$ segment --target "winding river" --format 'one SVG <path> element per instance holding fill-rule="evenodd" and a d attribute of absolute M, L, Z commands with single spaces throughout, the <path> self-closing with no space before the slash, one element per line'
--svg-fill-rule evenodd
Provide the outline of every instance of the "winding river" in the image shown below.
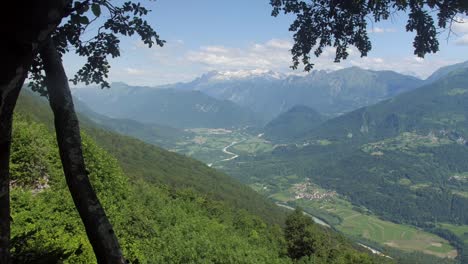
<path fill-rule="evenodd" d="M 310 217 L 314 220 L 314 222 L 318 224 L 326 227 L 331 228 L 331 226 L 322 220 L 306 212 L 304 212 L 304 214 Z M 296 209 L 292 207 L 281 203 L 276 202 L 276 205 L 286 208 L 290 210 L 294 210 Z"/>
<path fill-rule="evenodd" d="M 310 217 L 314 220 L 314 222 L 318 224 L 326 227 L 330 228 L 332 227 L 322 220 L 306 212 L 302 212 L 306 215 Z M 392 258 L 386 255 L 385 255 L 381 252 L 367 245 L 360 243 L 356 243 L 359 245 L 367 249 L 372 252 L 372 253 L 390 258 Z M 276 205 L 286 208 L 290 210 L 294 210 L 296 209 L 292 207 L 278 202 L 276 202 Z"/>

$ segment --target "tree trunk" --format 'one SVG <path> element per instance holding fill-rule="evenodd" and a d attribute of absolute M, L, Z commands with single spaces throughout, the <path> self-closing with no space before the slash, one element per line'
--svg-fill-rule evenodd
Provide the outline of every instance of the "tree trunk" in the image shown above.
<path fill-rule="evenodd" d="M 0 101 L 0 263 L 7 264 L 11 261 L 9 252 L 10 242 L 10 208 L 9 185 L 10 178 L 9 171 L 10 148 L 11 142 L 11 133 L 13 113 L 19 93 L 29 70 L 32 60 L 42 43 L 58 25 L 66 11 L 66 7 L 70 6 L 72 0 L 44 0 L 42 1 L 11 1 L 7 8 L 3 9 L 0 16 L 1 32 L 2 40 L 0 43 L 0 58 L 2 58 L 2 62 L 0 70 Z"/>
<path fill-rule="evenodd" d="M 9 244 L 10 246 L 10 204 L 9 185 L 10 181 L 9 166 L 11 139 L 13 112 L 20 90 L 26 77 L 27 71 L 26 69 L 19 67 L 15 77 L 11 79 L 9 83 L 0 86 L 0 263 L 10 263 Z"/>
<path fill-rule="evenodd" d="M 66 180 L 74 202 L 82 220 L 86 230 L 88 238 L 92 246 L 99 264 L 106 263 L 126 263 L 120 248 L 117 238 L 111 225 L 91 185 L 83 158 L 80 131 L 78 120 L 75 112 L 67 77 L 64 70 L 61 59 L 52 41 L 50 39 L 45 46 L 41 49 L 40 54 L 43 61 L 46 74 L 46 82 L 50 105 L 53 111 L 54 115 L 56 135 Z"/>

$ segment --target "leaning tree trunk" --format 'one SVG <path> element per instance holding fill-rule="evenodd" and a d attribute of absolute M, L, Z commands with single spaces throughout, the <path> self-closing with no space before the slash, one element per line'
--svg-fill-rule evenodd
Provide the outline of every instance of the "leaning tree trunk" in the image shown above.
<path fill-rule="evenodd" d="M 9 245 L 10 243 L 10 204 L 9 185 L 10 181 L 9 166 L 11 138 L 13 111 L 21 88 L 25 79 L 27 73 L 26 69 L 20 67 L 14 78 L 10 79 L 9 83 L 0 86 L 0 263 L 10 263 Z"/>
<path fill-rule="evenodd" d="M 72 0 L 50 0 L 34 1 L 30 0 L 28 1 L 10 1 L 8 7 L 3 9 L 0 16 L 1 32 L 2 40 L 0 43 L 0 57 L 2 60 L 0 74 L 0 263 L 7 264 L 11 261 L 9 250 L 10 244 L 10 207 L 9 184 L 10 179 L 9 170 L 10 149 L 11 141 L 11 131 L 14 108 L 20 91 L 29 70 L 32 60 L 42 43 L 61 21 L 66 11 L 66 7 L 70 6 Z"/>
<path fill-rule="evenodd" d="M 88 238 L 94 250 L 98 263 L 126 263 L 119 245 L 117 238 L 111 225 L 91 185 L 85 165 L 82 150 L 82 145 L 80 133 L 79 123 L 75 112 L 67 77 L 64 70 L 61 59 L 52 40 L 49 40 L 40 53 L 46 74 L 46 82 L 50 105 L 54 113 L 55 127 L 58 145 L 61 159 L 67 183 L 76 207 L 82 220 L 86 230 Z"/>

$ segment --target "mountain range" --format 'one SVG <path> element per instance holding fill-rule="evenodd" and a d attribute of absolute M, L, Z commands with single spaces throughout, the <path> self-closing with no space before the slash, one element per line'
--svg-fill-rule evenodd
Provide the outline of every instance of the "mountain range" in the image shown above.
<path fill-rule="evenodd" d="M 129 86 L 122 83 L 113 83 L 111 89 L 100 89 L 96 87 L 80 88 L 76 88 L 72 90 L 73 96 L 78 99 L 84 102 L 89 108 L 98 113 L 112 118 L 129 119 L 140 122 L 178 128 L 215 127 L 237 127 L 256 124 L 258 119 L 255 114 L 250 111 L 239 106 L 232 102 L 225 100 L 218 100 L 198 91 L 186 91 L 171 89 L 140 87 Z"/>
<path fill-rule="evenodd" d="M 290 76 L 270 71 L 254 71 L 210 72 L 188 83 L 179 83 L 157 87 L 135 87 L 120 83 L 113 83 L 111 89 L 103 90 L 93 87 L 73 89 L 73 95 L 85 103 L 95 112 L 114 118 L 130 119 L 141 122 L 180 128 L 208 127 L 209 128 L 222 127 L 226 128 L 248 126 L 261 127 L 278 115 L 297 105 L 303 105 L 314 109 L 323 116 L 330 118 L 392 97 L 403 92 L 411 90 L 423 84 L 423 80 L 389 71 L 373 71 L 353 67 L 332 72 L 322 71 L 314 71 L 304 76 Z"/>
<path fill-rule="evenodd" d="M 176 84 L 168 86 L 175 89 L 201 91 L 217 99 L 228 100 L 254 111 L 266 120 L 270 120 L 279 114 L 288 110 L 295 105 L 304 105 L 312 108 L 324 115 L 332 117 L 394 96 L 400 93 L 411 90 L 423 84 L 423 81 L 415 77 L 404 75 L 390 71 L 376 71 L 366 70 L 356 67 L 352 67 L 330 72 L 326 71 L 314 71 L 304 76 L 293 75 L 289 76 L 270 71 L 247 72 L 243 71 L 225 72 L 211 72 L 200 77 L 191 82 Z"/>

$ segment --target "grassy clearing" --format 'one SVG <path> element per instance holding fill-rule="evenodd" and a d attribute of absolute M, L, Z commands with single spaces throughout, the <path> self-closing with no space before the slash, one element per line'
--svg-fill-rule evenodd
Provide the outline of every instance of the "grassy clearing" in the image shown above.
<path fill-rule="evenodd" d="M 310 207 L 319 212 L 325 213 L 340 219 L 339 223 L 334 225 L 335 228 L 347 235 L 356 238 L 362 238 L 384 245 L 396 248 L 407 252 L 418 251 L 444 258 L 444 257 L 453 258 L 457 256 L 456 250 L 450 245 L 448 241 L 433 234 L 424 231 L 412 226 L 399 224 L 382 220 L 374 215 L 366 213 L 364 209 L 359 209 L 354 207 L 348 202 L 339 198 L 335 198 L 331 200 L 319 201 L 302 201 L 297 203 L 304 208 Z"/>
<path fill-rule="evenodd" d="M 198 129 L 191 129 L 190 132 L 194 133 L 194 137 L 185 139 L 183 141 L 177 142 L 177 146 L 173 151 L 186 155 L 204 162 L 208 164 L 217 162 L 224 159 L 229 158 L 233 156 L 223 152 L 223 148 L 229 145 L 233 142 L 239 142 L 251 136 L 240 131 L 235 131 L 220 129 L 196 128 Z"/>
<path fill-rule="evenodd" d="M 452 89 L 447 92 L 447 95 L 451 96 L 462 95 L 468 92 L 468 89 L 456 88 L 454 89 Z"/>
<path fill-rule="evenodd" d="M 228 149 L 231 152 L 240 155 L 251 155 L 257 153 L 268 152 L 272 150 L 273 146 L 266 140 L 255 135 L 252 135 L 242 130 L 211 129 L 207 128 L 198 128 L 189 130 L 193 135 L 192 137 L 183 139 L 182 141 L 176 143 L 176 147 L 173 151 L 186 155 L 204 162 L 208 164 L 214 164 L 218 167 L 222 166 L 221 160 L 232 157 L 233 156 L 223 152 L 223 148 L 224 148 L 234 142 L 239 142 Z"/>
<path fill-rule="evenodd" d="M 290 193 L 289 191 L 285 191 L 277 193 L 276 193 L 270 196 L 270 198 L 276 201 L 285 202 L 291 201 L 293 198 Z"/>
<path fill-rule="evenodd" d="M 440 227 L 450 231 L 462 239 L 466 242 L 468 242 L 468 225 L 457 225 L 445 223 L 443 223 L 439 224 Z"/>
<path fill-rule="evenodd" d="M 249 154 L 258 153 L 268 152 L 272 150 L 273 148 L 272 144 L 265 140 L 261 138 L 255 136 L 251 136 L 246 140 L 241 143 L 234 146 L 233 147 L 234 150 L 237 151 L 249 153 Z"/>
<path fill-rule="evenodd" d="M 438 137 L 432 134 L 424 135 L 420 135 L 416 133 L 410 132 L 404 132 L 397 136 L 398 137 L 390 138 L 376 142 L 363 145 L 362 150 L 370 154 L 379 152 L 383 154 L 387 151 L 394 151 L 409 152 L 417 148 L 422 146 L 427 147 L 437 147 L 443 145 L 449 144 L 453 144 L 454 142 L 447 138 L 442 137 Z"/>

